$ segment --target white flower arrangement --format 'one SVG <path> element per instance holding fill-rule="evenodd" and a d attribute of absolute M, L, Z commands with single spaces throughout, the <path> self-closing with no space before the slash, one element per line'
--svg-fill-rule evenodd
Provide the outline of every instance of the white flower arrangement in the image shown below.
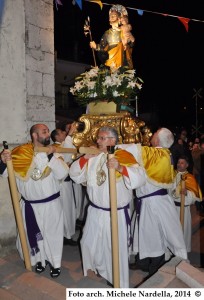
<path fill-rule="evenodd" d="M 117 104 L 121 104 L 125 103 L 128 104 L 131 100 L 135 100 L 135 98 L 139 93 L 142 87 L 143 82 L 141 78 L 135 76 L 135 70 L 131 70 L 123 67 L 118 69 L 113 72 L 108 68 L 103 68 L 93 67 L 88 71 L 75 78 L 75 82 L 74 86 L 70 88 L 70 92 L 76 97 L 76 101 L 81 105 L 84 106 L 91 102 L 108 101 L 108 102 L 112 101 Z"/>

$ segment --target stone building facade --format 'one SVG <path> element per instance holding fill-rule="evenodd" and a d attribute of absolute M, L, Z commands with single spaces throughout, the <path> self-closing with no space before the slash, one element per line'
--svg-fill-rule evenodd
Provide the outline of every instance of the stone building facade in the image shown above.
<path fill-rule="evenodd" d="M 55 126 L 55 87 L 54 64 L 55 60 L 54 51 L 54 35 L 53 0 L 5 0 L 2 15 L 0 22 L 0 107 L 1 114 L 0 123 L 1 132 L 0 137 L 0 147 L 2 150 L 2 143 L 5 139 L 11 148 L 19 144 L 26 142 L 30 139 L 29 134 L 29 130 L 32 125 L 36 123 L 46 123 L 51 131 Z M 16 226 L 7 179 L 0 178 L 0 251 L 2 255 L 8 247 L 9 249 L 14 243 L 16 235 Z"/>

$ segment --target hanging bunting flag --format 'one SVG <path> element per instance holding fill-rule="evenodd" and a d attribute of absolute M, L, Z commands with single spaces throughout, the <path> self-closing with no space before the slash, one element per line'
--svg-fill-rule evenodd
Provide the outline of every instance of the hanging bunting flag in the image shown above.
<path fill-rule="evenodd" d="M 177 17 L 184 26 L 187 32 L 188 32 L 188 24 L 190 20 L 189 18 L 181 17 Z"/>
<path fill-rule="evenodd" d="M 139 9 L 137 9 L 137 11 L 138 15 L 142 16 L 144 12 L 143 10 Z"/>
<path fill-rule="evenodd" d="M 184 26 L 187 32 L 188 32 L 188 25 L 189 21 L 201 22 L 204 23 L 204 20 L 192 19 L 184 17 L 176 16 L 177 15 L 172 15 L 164 13 L 157 12 L 148 10 L 143 10 L 136 8 L 130 7 L 126 7 L 126 9 L 133 10 L 137 11 L 138 15 L 140 15 L 142 16 L 144 12 L 160 15 L 171 17 L 178 18 L 180 21 Z M 103 8 L 103 5 L 112 6 L 113 4 L 106 3 L 99 0 L 84 0 L 84 1 L 96 3 L 100 5 L 101 9 Z"/>
<path fill-rule="evenodd" d="M 98 4 L 99 4 L 99 5 L 102 11 L 103 5 L 103 3 L 99 0 L 88 0 L 88 2 L 92 2 Z"/>
<path fill-rule="evenodd" d="M 184 26 L 187 32 L 188 32 L 188 24 L 191 19 L 183 17 L 170 15 L 166 14 L 161 14 L 164 16 L 169 16 L 178 18 L 178 19 Z"/>
<path fill-rule="evenodd" d="M 81 10 L 82 10 L 82 0 L 75 0 L 75 1 Z"/>
<path fill-rule="evenodd" d="M 57 9 L 58 9 L 58 5 L 63 5 L 61 1 L 59 0 L 55 0 L 56 8 Z"/>

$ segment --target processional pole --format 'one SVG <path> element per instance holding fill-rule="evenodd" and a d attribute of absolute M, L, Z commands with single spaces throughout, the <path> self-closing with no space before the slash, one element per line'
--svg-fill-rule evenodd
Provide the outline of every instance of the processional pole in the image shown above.
<path fill-rule="evenodd" d="M 8 175 L 10 187 L 11 196 L 14 210 L 14 212 L 16 219 L 17 226 L 21 243 L 24 258 L 25 264 L 26 269 L 32 271 L 29 252 L 28 247 L 23 221 L 22 215 L 19 202 L 19 198 L 18 193 L 15 176 L 13 166 L 12 160 L 10 160 L 6 162 L 7 166 Z M 4 149 L 8 149 L 8 145 L 6 141 L 3 141 L 3 143 Z"/>
<path fill-rule="evenodd" d="M 113 277 L 113 284 L 114 288 L 120 288 L 120 277 L 119 256 L 119 249 L 118 228 L 118 224 L 117 203 L 116 182 L 116 178 L 115 169 L 111 168 L 109 170 L 109 186 L 110 198 L 111 218 L 111 224 L 112 244 L 112 257 Z M 115 156 L 114 155 L 114 146 L 108 146 L 107 149 L 109 154 L 108 155 L 108 159 L 110 159 Z"/>
<path fill-rule="evenodd" d="M 90 25 L 90 19 L 88 15 L 87 20 L 85 20 L 84 29 L 84 33 L 86 37 L 89 33 L 91 43 L 93 41 L 92 39 L 92 35 Z M 95 67 L 97 66 L 96 63 L 95 53 L 93 48 L 92 47 L 92 52 L 94 61 L 94 65 Z"/>
<path fill-rule="evenodd" d="M 120 282 L 119 255 L 119 248 L 118 229 L 118 225 L 117 204 L 116 181 L 115 169 L 110 168 L 109 171 L 109 189 L 110 193 L 111 223 L 112 247 L 112 254 L 113 276 L 113 282 L 114 288 L 119 288 L 120 286 Z M 80 152 L 78 153 L 89 154 L 96 154 L 100 153 L 99 149 L 95 148 L 85 147 L 80 147 L 78 152 L 75 148 L 75 153 Z M 108 153 L 108 159 L 110 159 L 115 156 L 114 155 L 114 146 L 109 146 L 107 147 Z M 68 152 L 66 153 L 72 152 L 73 154 L 73 149 L 63 148 L 57 147 L 55 152 Z M 48 147 L 37 147 L 33 149 L 36 152 L 46 152 L 48 151 Z"/>
<path fill-rule="evenodd" d="M 185 176 L 183 175 L 181 175 L 181 199 L 180 214 L 180 220 L 183 231 L 184 231 L 184 215 L 185 199 Z"/>

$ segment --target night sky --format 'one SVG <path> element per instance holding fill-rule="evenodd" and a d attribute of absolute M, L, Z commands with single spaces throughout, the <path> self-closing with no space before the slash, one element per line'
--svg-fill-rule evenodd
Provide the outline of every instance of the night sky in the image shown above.
<path fill-rule="evenodd" d="M 129 16 L 129 22 L 132 26 L 132 32 L 136 40 L 133 54 L 134 66 L 137 75 L 143 79 L 144 84 L 139 101 L 139 117 L 142 117 L 147 123 L 154 124 L 154 126 L 166 126 L 170 128 L 181 127 L 183 126 L 190 130 L 192 125 L 196 125 L 196 109 L 193 89 L 203 89 L 200 94 L 203 98 L 198 98 L 198 106 L 197 115 L 198 125 L 203 125 L 200 131 L 204 131 L 204 14 L 201 5 L 201 1 L 195 0 L 191 1 L 179 0 L 170 0 L 162 1 L 154 0 L 106 1 L 104 2 L 112 4 L 120 4 L 125 6 L 144 10 L 143 16 L 139 16 L 136 10 L 127 9 Z M 57 51 L 58 58 L 85 63 L 93 65 L 92 51 L 89 47 L 89 37 L 85 37 L 83 31 L 83 25 L 85 20 L 89 15 L 91 22 L 92 39 L 98 43 L 105 30 L 109 29 L 108 12 L 111 6 L 104 5 L 102 11 L 97 4 L 84 1 L 82 11 L 77 5 L 73 5 L 71 0 L 61 0 L 64 6 L 59 6 L 57 11 L 55 7 L 55 48 Z M 188 32 L 178 18 L 156 14 L 156 12 L 165 14 L 190 18 Z M 202 22 L 194 21 L 191 19 L 201 20 Z M 100 60 L 96 61 L 100 66 Z"/>

